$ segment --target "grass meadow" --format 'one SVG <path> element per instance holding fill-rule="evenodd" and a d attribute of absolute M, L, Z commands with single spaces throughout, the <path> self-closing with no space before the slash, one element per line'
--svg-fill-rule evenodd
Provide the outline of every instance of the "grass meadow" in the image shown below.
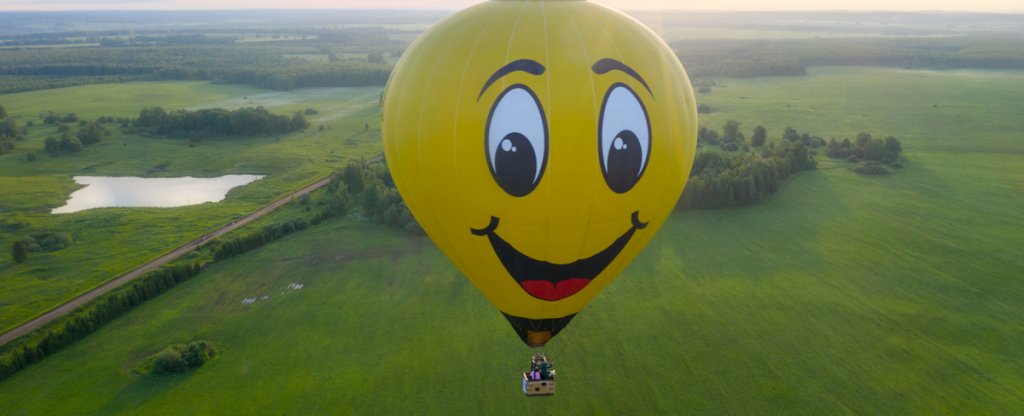
<path fill-rule="evenodd" d="M 371 157 L 379 152 L 379 130 L 364 128 L 380 118 L 376 106 L 381 88 L 337 88 L 281 92 L 202 82 L 164 82 L 97 85 L 2 95 L 0 101 L 22 127 L 33 121 L 28 140 L 18 142 L 15 151 L 0 158 L 0 277 L 0 330 L 8 329 L 207 232 L 213 230 L 323 176 L 355 159 Z M 312 127 L 306 131 L 276 137 L 226 138 L 206 139 L 191 147 L 185 139 L 139 136 L 108 125 L 113 134 L 79 154 L 51 157 L 42 150 L 45 137 L 57 134 L 55 126 L 44 125 L 38 115 L 48 112 L 73 113 L 90 120 L 103 116 L 136 117 L 142 107 L 162 106 L 166 109 L 261 106 L 281 115 L 309 108 L 317 109 L 319 114 L 309 117 Z M 230 192 L 224 202 L 171 209 L 94 209 L 71 214 L 50 215 L 50 209 L 63 205 L 69 193 L 77 188 L 72 176 L 215 176 L 246 173 L 268 175 L 264 179 Z M 50 253 L 33 253 L 25 264 L 14 264 L 8 251 L 15 240 L 41 231 L 70 232 L 76 243 L 67 249 Z M 24 155 L 34 151 L 39 159 L 29 163 Z M 155 167 L 166 164 L 164 171 L 150 173 Z"/>
<path fill-rule="evenodd" d="M 0 383 L 0 406 L 6 414 L 596 414 L 1018 414 L 1024 410 L 1024 290 L 1022 285 L 1024 234 L 1024 153 L 1017 137 L 1024 128 L 1024 115 L 1015 100 L 1024 90 L 1024 73 L 913 72 L 887 69 L 813 68 L 809 77 L 733 80 L 697 99 L 719 110 L 702 121 L 716 129 L 729 117 L 743 122 L 746 131 L 763 123 L 775 138 L 786 125 L 826 137 L 851 137 L 861 130 L 902 139 L 907 159 L 904 170 L 886 177 L 862 176 L 843 168 L 843 162 L 822 163 L 823 169 L 798 174 L 776 195 L 751 208 L 676 212 L 644 252 L 545 349 L 559 369 L 558 395 L 528 400 L 519 393 L 519 378 L 529 354 L 502 318 L 426 238 L 351 220 L 333 220 L 223 263 L 107 325 L 85 339 Z M 143 358 L 171 344 L 197 339 L 213 340 L 223 353 L 195 372 L 172 376 L 141 376 L 132 371 Z M 265 295 L 270 299 L 243 306 L 241 299 Z"/>

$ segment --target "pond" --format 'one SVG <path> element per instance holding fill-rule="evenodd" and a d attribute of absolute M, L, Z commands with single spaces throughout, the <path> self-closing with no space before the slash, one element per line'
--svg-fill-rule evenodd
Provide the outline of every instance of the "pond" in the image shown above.
<path fill-rule="evenodd" d="M 260 175 L 226 175 L 214 178 L 196 178 L 190 177 L 166 178 L 116 177 L 78 176 L 73 178 L 76 182 L 85 186 L 71 194 L 67 204 L 51 211 L 55 214 L 76 212 L 93 208 L 112 207 L 179 207 L 223 200 L 228 191 L 236 187 L 248 184 L 264 177 Z"/>

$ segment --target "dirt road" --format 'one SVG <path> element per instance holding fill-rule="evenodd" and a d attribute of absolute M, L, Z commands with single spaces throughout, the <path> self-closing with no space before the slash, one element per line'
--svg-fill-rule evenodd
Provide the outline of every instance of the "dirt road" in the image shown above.
<path fill-rule="evenodd" d="M 326 177 L 296 192 L 278 200 L 234 222 L 211 233 L 202 236 L 156 259 L 151 261 L 132 271 L 105 283 L 31 320 L 0 335 L 0 346 L 5 344 L 69 313 L 90 301 L 119 287 L 188 253 L 203 245 L 209 240 L 223 235 L 247 224 L 267 214 L 288 203 L 294 198 L 309 193 L 326 185 L 330 182 L 330 177 Z"/>

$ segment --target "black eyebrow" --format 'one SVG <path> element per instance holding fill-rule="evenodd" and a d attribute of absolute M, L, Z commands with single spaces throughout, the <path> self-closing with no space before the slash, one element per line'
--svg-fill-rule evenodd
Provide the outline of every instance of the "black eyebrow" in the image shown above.
<path fill-rule="evenodd" d="M 485 83 L 478 96 L 478 102 L 488 87 L 504 76 L 513 72 L 522 71 L 534 75 L 542 75 L 545 71 L 545 67 L 538 62 L 530 59 L 521 59 L 509 63 L 497 70 Z"/>
<path fill-rule="evenodd" d="M 653 97 L 654 95 L 652 91 L 644 79 L 633 69 L 620 61 L 609 58 L 605 58 L 598 61 L 592 66 L 592 70 L 598 75 L 602 75 L 611 71 L 616 70 L 620 71 L 634 78 L 642 84 Z"/>

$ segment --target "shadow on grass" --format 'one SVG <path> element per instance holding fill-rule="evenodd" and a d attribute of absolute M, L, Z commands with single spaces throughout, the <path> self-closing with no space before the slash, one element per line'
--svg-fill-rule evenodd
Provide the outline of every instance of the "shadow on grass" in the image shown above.
<path fill-rule="evenodd" d="M 100 408 L 93 414 L 102 415 L 124 414 L 141 407 L 152 399 L 157 398 L 180 385 L 190 378 L 194 374 L 194 370 L 180 374 L 154 374 L 142 375 L 116 393 Z"/>

